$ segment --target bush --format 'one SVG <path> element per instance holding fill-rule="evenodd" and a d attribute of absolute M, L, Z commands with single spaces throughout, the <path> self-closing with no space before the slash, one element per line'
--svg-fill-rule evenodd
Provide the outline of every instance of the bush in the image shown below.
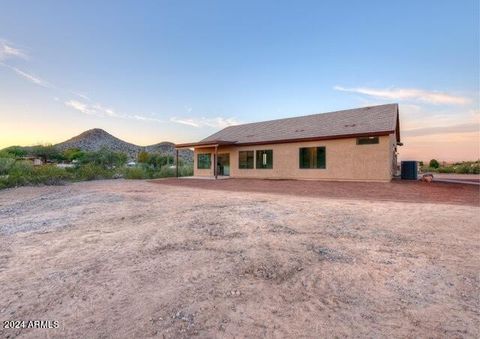
<path fill-rule="evenodd" d="M 193 176 L 194 172 L 193 167 L 193 165 L 185 165 L 180 167 L 179 168 L 179 176 Z"/>
<path fill-rule="evenodd" d="M 96 165 L 92 163 L 82 165 L 77 168 L 73 170 L 74 174 L 74 179 L 79 181 L 86 180 L 110 179 L 115 175 L 115 171 L 103 168 L 102 166 Z"/>
<path fill-rule="evenodd" d="M 68 149 L 63 152 L 63 156 L 66 160 L 70 161 L 80 159 L 85 156 L 85 152 L 82 151 L 78 149 Z"/>
<path fill-rule="evenodd" d="M 40 158 L 45 162 L 49 160 L 64 160 L 63 154 L 60 153 L 58 149 L 51 145 L 45 145 L 47 146 L 39 145 L 38 145 L 33 147 L 30 153 Z"/>
<path fill-rule="evenodd" d="M 72 179 L 72 175 L 63 168 L 59 168 L 54 165 L 48 165 L 44 166 L 33 167 L 33 174 L 31 179 L 31 183 L 38 184 L 53 185 L 57 185 L 64 184 L 68 180 Z"/>
<path fill-rule="evenodd" d="M 434 168 L 439 168 L 440 166 L 439 162 L 435 159 L 431 159 L 433 160 L 430 160 L 429 165 L 429 167 Z"/>
<path fill-rule="evenodd" d="M 11 168 L 14 164 L 15 163 L 15 159 L 11 158 L 0 158 L 0 175 L 7 175 Z"/>
<path fill-rule="evenodd" d="M 144 168 L 136 167 L 134 168 L 125 168 L 124 173 L 124 177 L 127 179 L 145 179 L 149 177 L 145 169 Z"/>
<path fill-rule="evenodd" d="M 84 153 L 80 158 L 79 156 L 79 161 L 83 164 L 93 164 L 102 167 L 106 169 L 111 169 L 117 167 L 123 166 L 127 161 L 127 155 L 123 153 L 117 152 L 113 152 L 106 149 L 103 149 L 97 152 L 88 152 Z"/>
<path fill-rule="evenodd" d="M 19 146 L 10 146 L 0 151 L 2 153 L 2 157 L 19 157 L 26 156 L 28 152 L 27 152 L 26 148 Z"/>
<path fill-rule="evenodd" d="M 441 167 L 437 169 L 437 172 L 440 173 L 453 173 L 455 172 L 455 168 L 453 167 Z"/>

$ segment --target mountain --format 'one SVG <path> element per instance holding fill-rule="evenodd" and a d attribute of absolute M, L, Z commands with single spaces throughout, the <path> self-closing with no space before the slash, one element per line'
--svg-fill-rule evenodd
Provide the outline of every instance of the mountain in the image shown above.
<path fill-rule="evenodd" d="M 86 131 L 72 138 L 53 146 L 60 150 L 73 149 L 79 149 L 85 151 L 98 151 L 103 148 L 113 151 L 126 153 L 130 159 L 136 159 L 139 152 L 144 151 L 151 153 L 158 153 L 164 155 L 170 155 L 174 156 L 175 152 L 174 144 L 170 142 L 163 142 L 152 145 L 146 146 L 145 147 L 126 142 L 110 134 L 103 129 L 95 128 Z M 183 160 L 189 162 L 193 162 L 193 153 L 190 149 L 179 150 L 179 157 Z"/>

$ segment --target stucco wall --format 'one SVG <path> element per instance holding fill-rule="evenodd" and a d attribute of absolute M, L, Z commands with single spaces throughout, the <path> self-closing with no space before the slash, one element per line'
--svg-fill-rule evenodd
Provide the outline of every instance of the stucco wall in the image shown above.
<path fill-rule="evenodd" d="M 305 179 L 380 181 L 388 181 L 392 178 L 393 136 L 380 136 L 379 144 L 365 145 L 356 145 L 356 138 L 282 144 L 277 144 L 254 146 L 226 147 L 219 147 L 218 153 L 230 153 L 230 177 L 245 178 Z M 273 150 L 273 169 L 239 169 L 238 162 L 238 152 L 244 150 L 265 150 L 268 149 Z M 299 169 L 299 147 L 315 147 L 322 146 L 326 147 L 326 169 Z M 214 148 L 195 149 L 194 176 L 213 176 L 213 164 L 210 170 L 197 170 L 197 154 L 211 152 L 213 161 Z"/>

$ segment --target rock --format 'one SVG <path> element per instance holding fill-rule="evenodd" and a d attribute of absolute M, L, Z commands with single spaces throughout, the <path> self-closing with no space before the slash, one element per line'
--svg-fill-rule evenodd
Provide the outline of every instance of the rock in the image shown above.
<path fill-rule="evenodd" d="M 422 175 L 421 180 L 423 182 L 429 183 L 433 181 L 433 174 L 429 173 L 426 173 Z"/>

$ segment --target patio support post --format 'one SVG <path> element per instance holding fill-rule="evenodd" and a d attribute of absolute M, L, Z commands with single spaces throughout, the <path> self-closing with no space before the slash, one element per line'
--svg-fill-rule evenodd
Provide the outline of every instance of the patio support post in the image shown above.
<path fill-rule="evenodd" d="M 218 158 L 218 146 L 215 146 L 214 164 L 214 173 L 215 179 L 217 179 L 218 173 L 217 174 L 218 170 L 217 166 Z"/>
<path fill-rule="evenodd" d="M 179 151 L 180 150 L 176 149 L 176 176 L 178 179 L 179 175 L 178 161 L 179 157 Z"/>

